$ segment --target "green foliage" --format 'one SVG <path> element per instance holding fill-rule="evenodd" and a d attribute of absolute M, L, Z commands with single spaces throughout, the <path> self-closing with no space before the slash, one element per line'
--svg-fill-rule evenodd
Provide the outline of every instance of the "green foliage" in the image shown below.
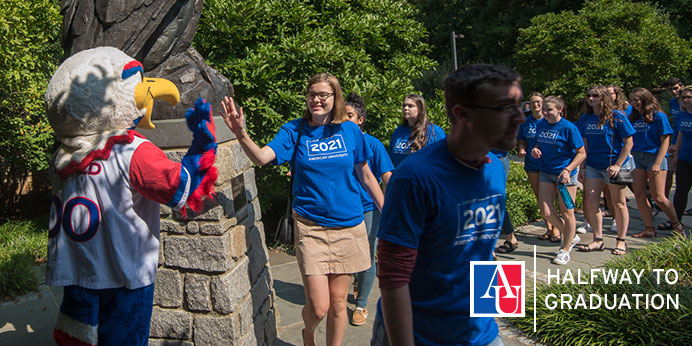
<path fill-rule="evenodd" d="M 208 63 L 230 79 L 234 87 L 237 102 L 244 107 L 249 134 L 258 145 L 269 143 L 283 123 L 301 116 L 305 108 L 305 87 L 309 78 L 317 73 L 328 72 L 338 77 L 345 94 L 353 90 L 363 96 L 369 115 L 364 130 L 386 143 L 394 129 L 401 121 L 401 104 L 403 96 L 415 91 L 411 81 L 421 75 L 420 71 L 432 68 L 435 63 L 426 57 L 428 46 L 424 43 L 427 33 L 423 25 L 415 20 L 415 8 L 402 0 L 325 0 L 317 1 L 279 0 L 251 0 L 245 1 L 211 0 L 205 2 L 194 45 L 207 59 Z M 265 212 L 273 204 L 284 199 L 287 183 L 285 167 L 264 167 L 256 171 L 261 199 Z"/>
<path fill-rule="evenodd" d="M 564 95 L 570 114 L 575 115 L 578 102 L 591 85 L 612 83 L 623 86 L 625 90 L 640 87 L 652 88 L 659 85 L 672 75 L 680 75 L 688 68 L 692 59 L 692 50 L 689 42 L 678 37 L 676 30 L 662 12 L 649 4 L 631 2 L 623 0 L 588 0 L 578 12 L 565 11 L 558 14 L 550 13 L 533 17 L 530 27 L 520 30 L 514 58 L 518 70 L 524 78 L 524 89 L 528 91 L 538 90 L 546 94 Z"/>
<path fill-rule="evenodd" d="M 692 242 L 676 236 L 647 246 L 638 250 L 632 250 L 628 255 L 617 257 L 604 265 L 606 269 L 633 270 L 645 270 L 640 284 L 605 284 L 601 277 L 591 285 L 553 284 L 542 284 L 537 287 L 537 332 L 533 333 L 533 297 L 526 299 L 526 317 L 512 320 L 518 328 L 543 343 L 559 345 L 682 345 L 692 339 L 692 330 L 688 327 L 692 321 L 692 282 L 690 278 L 692 274 Z M 556 294 L 559 300 L 560 294 L 569 294 L 575 297 L 579 294 L 596 294 L 600 296 L 618 294 L 646 294 L 679 295 L 680 309 L 647 310 L 643 308 L 636 310 L 619 309 L 609 310 L 604 308 L 592 310 L 583 309 L 565 310 L 559 308 L 550 311 L 545 305 L 545 299 L 548 294 Z M 676 285 L 667 285 L 663 279 L 661 284 L 657 284 L 653 269 L 676 269 L 680 279 Z M 630 299 L 630 303 L 635 304 L 634 299 Z"/>
<path fill-rule="evenodd" d="M 44 221 L 40 222 L 35 220 L 25 221 L 8 221 L 0 226 L 0 299 L 10 299 L 37 289 L 39 280 L 35 267 L 36 263 L 45 262 L 47 254 L 47 228 Z M 47 219 L 47 215 L 42 215 L 43 219 Z"/>
<path fill-rule="evenodd" d="M 59 42 L 61 20 L 59 2 L 49 0 L 3 0 L 0 4 L 0 78 L 0 155 L 0 190 L 2 203 L 0 207 L 5 209 L 18 199 L 15 192 L 18 185 L 26 176 L 30 170 L 47 169 L 50 148 L 52 144 L 52 130 L 47 121 L 44 108 L 43 95 L 51 75 L 56 68 L 62 52 Z"/>
<path fill-rule="evenodd" d="M 509 214 L 512 224 L 516 227 L 541 218 L 537 201 L 532 189 L 526 173 L 521 164 L 510 162 L 510 170 L 506 189 L 507 195 L 506 209 Z"/>

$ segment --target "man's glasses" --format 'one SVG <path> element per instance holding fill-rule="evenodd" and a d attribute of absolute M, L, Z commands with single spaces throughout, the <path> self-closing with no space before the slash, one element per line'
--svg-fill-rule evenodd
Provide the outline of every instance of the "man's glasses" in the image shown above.
<path fill-rule="evenodd" d="M 315 99 L 316 97 L 319 98 L 320 101 L 325 101 L 330 97 L 334 95 L 334 93 L 322 92 L 317 93 L 311 92 L 310 92 L 306 94 L 306 96 L 308 101 Z"/>
<path fill-rule="evenodd" d="M 517 112 L 523 112 L 522 108 L 522 104 L 511 103 L 503 106 L 496 107 L 477 105 L 471 104 L 463 105 L 461 106 L 472 108 L 476 108 L 492 110 L 499 111 L 506 115 L 513 115 Z"/>

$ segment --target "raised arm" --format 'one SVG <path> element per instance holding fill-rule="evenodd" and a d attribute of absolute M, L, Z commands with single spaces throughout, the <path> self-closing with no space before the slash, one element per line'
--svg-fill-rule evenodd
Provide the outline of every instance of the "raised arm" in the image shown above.
<path fill-rule="evenodd" d="M 272 161 L 277 157 L 274 151 L 271 147 L 267 146 L 260 148 L 249 136 L 243 125 L 245 120 L 242 107 L 237 111 L 232 97 L 225 97 L 222 101 L 222 110 L 221 114 L 224 121 L 230 130 L 234 133 L 240 144 L 244 152 L 253 163 L 258 166 L 262 166 Z"/>

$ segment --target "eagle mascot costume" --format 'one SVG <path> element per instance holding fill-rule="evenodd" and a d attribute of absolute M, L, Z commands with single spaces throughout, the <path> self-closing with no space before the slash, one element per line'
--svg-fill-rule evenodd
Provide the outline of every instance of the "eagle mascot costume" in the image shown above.
<path fill-rule="evenodd" d="M 187 124 L 193 135 L 191 146 L 180 163 L 169 160 L 162 150 L 135 131 L 134 127 L 153 128 L 150 118 L 154 99 L 163 99 L 174 106 L 179 100 L 179 93 L 174 84 L 164 79 L 144 77 L 142 64 L 118 49 L 111 47 L 100 47 L 77 53 L 63 62 L 52 77 L 45 95 L 48 119 L 54 131 L 59 146 L 53 156 L 51 181 L 53 189 L 49 230 L 47 280 L 48 285 L 64 286 L 64 293 L 53 336 L 59 345 L 147 345 L 159 248 L 160 218 L 160 204 L 165 204 L 184 214 L 186 205 L 199 212 L 204 197 L 210 197 L 219 171 L 213 166 L 217 147 L 210 105 L 200 98 L 185 114 Z"/>

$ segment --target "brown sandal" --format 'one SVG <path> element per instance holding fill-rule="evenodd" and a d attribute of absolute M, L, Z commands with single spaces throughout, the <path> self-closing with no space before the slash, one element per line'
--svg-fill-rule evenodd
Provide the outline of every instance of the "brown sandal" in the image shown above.
<path fill-rule="evenodd" d="M 654 228 L 652 227 L 646 227 L 645 230 L 640 232 L 633 235 L 634 238 L 653 238 L 657 237 L 657 234 Z"/>
<path fill-rule="evenodd" d="M 685 239 L 686 239 L 686 235 L 684 231 L 684 225 L 680 222 L 678 221 L 677 223 L 673 224 L 673 234 L 676 234 L 683 237 Z"/>

